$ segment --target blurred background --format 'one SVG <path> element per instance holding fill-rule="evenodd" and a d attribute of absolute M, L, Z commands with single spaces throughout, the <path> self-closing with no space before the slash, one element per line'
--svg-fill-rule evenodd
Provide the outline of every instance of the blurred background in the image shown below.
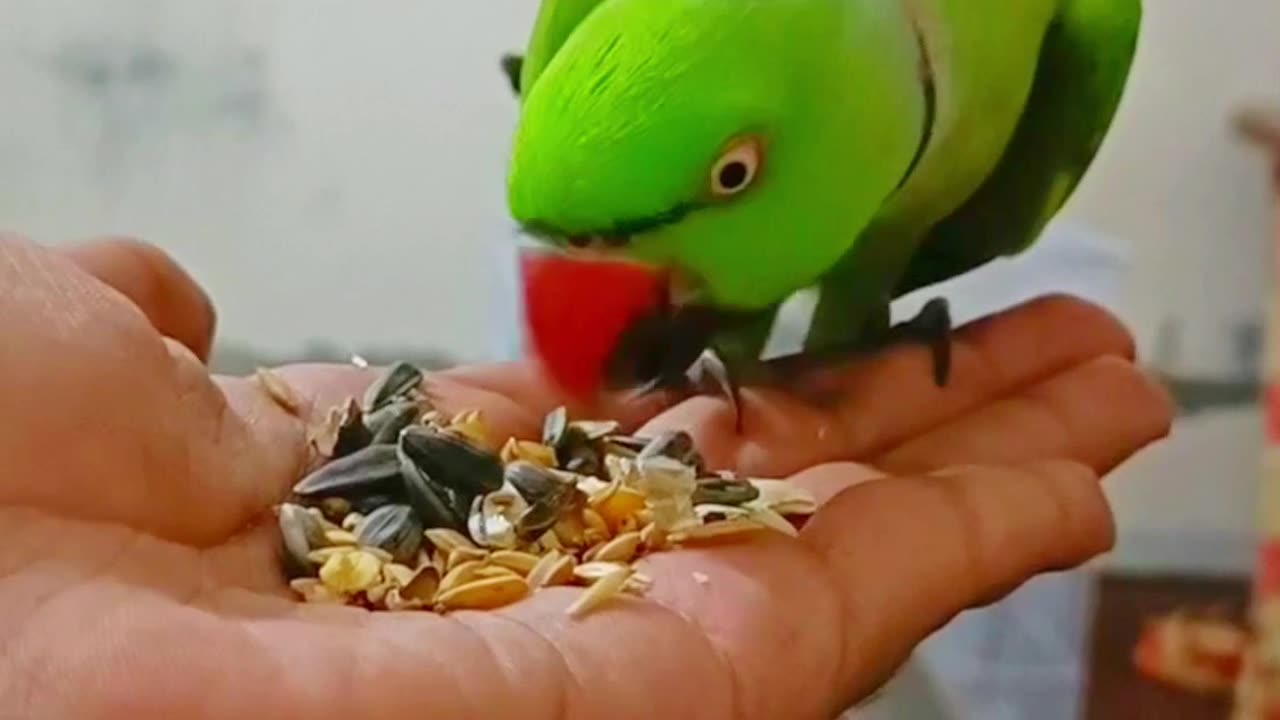
<path fill-rule="evenodd" d="M 0 111 L 0 225 L 51 244 L 122 233 L 160 244 L 178 258 L 213 295 L 221 313 L 217 368 L 231 373 L 296 359 L 407 358 L 432 366 L 511 358 L 521 349 L 511 253 L 515 237 L 504 206 L 504 163 L 517 108 L 498 66 L 500 54 L 521 48 L 537 8 L 534 0 L 464 2 L 381 0 L 0 0 L 0 85 L 11 100 Z M 1128 657 L 1142 617 L 1186 604 L 1211 603 L 1240 612 L 1252 570 L 1263 424 L 1256 389 L 1275 208 L 1265 158 L 1234 138 L 1230 116 L 1245 104 L 1280 100 L 1280 1 L 1148 0 L 1147 24 L 1130 94 L 1103 155 L 1066 212 L 1035 252 L 944 287 L 964 317 L 976 317 L 1048 291 L 1070 291 L 1104 304 L 1131 324 L 1145 359 L 1173 386 L 1183 410 L 1173 438 L 1136 459 L 1108 480 L 1121 527 L 1118 550 L 1091 568 L 1040 580 L 998 606 L 963 616 L 929 643 L 871 711 L 905 718 L 1221 718 L 1225 701 L 1189 697 L 1137 678 Z M 907 298 L 904 314 L 925 298 Z"/>

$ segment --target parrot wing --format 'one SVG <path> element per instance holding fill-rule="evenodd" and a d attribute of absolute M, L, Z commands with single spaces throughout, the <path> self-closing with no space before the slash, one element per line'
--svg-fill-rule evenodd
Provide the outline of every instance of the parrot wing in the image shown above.
<path fill-rule="evenodd" d="M 1065 0 L 1045 38 L 1033 91 L 1015 134 L 990 178 L 955 212 L 934 226 L 927 234 L 895 292 L 896 297 L 972 270 L 1002 256 L 1017 254 L 1032 245 L 1055 214 L 1064 206 L 1093 162 L 1111 126 L 1126 85 L 1135 56 L 1142 16 L 1142 0 Z"/>
<path fill-rule="evenodd" d="M 503 69 L 516 93 L 521 96 L 528 91 L 581 22 L 595 9 L 609 0 L 543 0 L 525 55 L 521 56 L 508 56 L 503 59 Z"/>

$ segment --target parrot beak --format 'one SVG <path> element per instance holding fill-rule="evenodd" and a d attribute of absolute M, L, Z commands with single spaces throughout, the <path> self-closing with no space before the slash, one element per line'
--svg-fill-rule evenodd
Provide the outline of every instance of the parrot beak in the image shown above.
<path fill-rule="evenodd" d="M 568 255 L 546 250 L 527 248 L 522 250 L 520 261 L 528 337 L 530 348 L 549 379 L 574 400 L 589 402 L 608 389 L 610 368 L 629 330 L 642 320 L 666 314 L 670 303 L 670 275 L 662 269 L 614 258 Z"/>

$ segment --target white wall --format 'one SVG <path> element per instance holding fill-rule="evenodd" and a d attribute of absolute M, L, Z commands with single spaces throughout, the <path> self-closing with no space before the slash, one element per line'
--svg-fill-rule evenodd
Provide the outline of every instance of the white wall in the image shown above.
<path fill-rule="evenodd" d="M 437 344 L 470 359 L 488 354 L 494 246 L 510 237 L 502 194 L 505 153 L 516 107 L 497 65 L 500 53 L 520 47 L 536 6 L 526 0 L 447 3 L 437 0 L 200 0 L 3 0 L 0 5 L 0 84 L 7 99 L 0 114 L 0 224 L 54 243 L 107 231 L 140 235 L 173 251 L 210 288 L 222 312 L 224 337 L 285 353 L 314 336 L 382 344 Z M 351 287 L 354 300 L 331 294 Z"/>
<path fill-rule="evenodd" d="M 502 201 L 505 154 L 516 107 L 496 66 L 501 53 L 520 47 L 535 11 L 535 0 L 366 0 L 0 0 L 0 224 L 53 243 L 108 232 L 136 234 L 167 247 L 210 288 L 222 312 L 222 336 L 275 353 L 292 352 L 317 336 L 347 343 L 436 345 L 467 359 L 482 359 L 494 349 L 493 319 L 500 312 L 496 259 L 512 235 Z M 1133 87 L 1115 134 L 1067 215 L 1131 246 L 1136 266 L 1130 296 L 1119 307 L 1148 349 L 1161 319 L 1174 314 L 1188 323 L 1182 371 L 1212 371 L 1230 367 L 1226 329 L 1257 311 L 1266 278 L 1269 205 L 1264 167 L 1230 137 L 1226 116 L 1240 100 L 1280 96 L 1280 2 L 1272 0 L 1148 0 L 1148 25 Z M 1175 528 L 1238 535 L 1251 527 L 1257 425 L 1247 417 L 1183 425 L 1176 439 L 1112 480 L 1123 527 L 1134 530 Z"/>

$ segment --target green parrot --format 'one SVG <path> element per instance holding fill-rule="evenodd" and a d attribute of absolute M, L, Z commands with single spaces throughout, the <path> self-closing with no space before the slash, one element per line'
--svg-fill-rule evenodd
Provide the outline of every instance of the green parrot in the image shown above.
<path fill-rule="evenodd" d="M 508 175 L 508 205 L 515 222 L 553 252 L 524 265 L 526 310 L 534 348 L 553 377 L 583 397 L 606 386 L 651 388 L 687 384 L 691 368 L 708 369 L 733 399 L 743 381 L 774 376 L 784 368 L 912 340 L 932 347 L 936 383 L 948 383 L 951 323 L 945 299 L 936 299 L 911 322 L 891 327 L 889 304 L 899 297 L 1028 249 L 1074 192 L 1106 137 L 1129 79 L 1142 21 L 1141 0 L 543 0 L 525 54 L 506 56 L 501 63 L 521 104 Z M 818 302 L 800 355 L 765 361 L 761 356 L 780 307 L 798 291 L 817 288 Z M 620 274 L 620 267 L 655 278 L 647 283 Z"/>

